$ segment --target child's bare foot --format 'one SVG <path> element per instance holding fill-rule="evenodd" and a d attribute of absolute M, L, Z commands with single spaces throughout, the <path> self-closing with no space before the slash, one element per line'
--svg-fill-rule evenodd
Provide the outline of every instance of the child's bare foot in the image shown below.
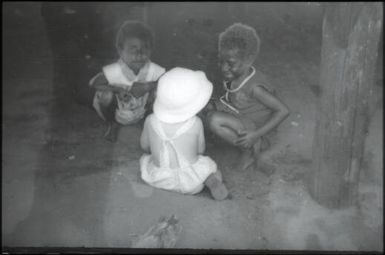
<path fill-rule="evenodd" d="M 207 179 L 205 182 L 206 185 L 209 189 L 211 193 L 215 200 L 223 200 L 227 198 L 229 194 L 227 188 L 216 174 L 211 174 Z"/>
<path fill-rule="evenodd" d="M 110 124 L 108 127 L 108 128 L 104 136 L 104 137 L 106 140 L 111 142 L 114 143 L 117 141 L 118 129 L 119 128 L 117 124 Z"/>
<path fill-rule="evenodd" d="M 255 160 L 255 156 L 253 150 L 249 149 L 244 149 L 243 151 L 242 149 L 242 154 L 241 156 L 239 169 L 242 171 L 244 171 L 252 165 L 254 164 Z"/>

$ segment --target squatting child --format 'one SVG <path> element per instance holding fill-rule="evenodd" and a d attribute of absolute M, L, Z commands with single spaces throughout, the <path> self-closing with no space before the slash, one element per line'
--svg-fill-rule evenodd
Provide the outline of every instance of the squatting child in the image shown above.
<path fill-rule="evenodd" d="M 196 114 L 202 110 L 208 102 L 212 93 L 213 87 L 203 72 L 176 67 L 172 69 L 163 75 L 159 80 L 156 97 L 153 108 L 153 113 L 146 118 L 140 140 L 141 147 L 146 153 L 140 159 L 141 178 L 148 184 L 158 188 L 188 194 L 195 194 L 201 191 L 206 184 L 215 200 L 223 200 L 228 196 L 228 192 L 222 181 L 222 176 L 218 169 L 216 164 L 210 157 L 202 155 L 205 150 L 205 140 L 202 121 Z"/>
<path fill-rule="evenodd" d="M 289 114 L 289 109 L 276 95 L 266 76 L 260 71 L 253 66 L 259 52 L 261 42 L 259 37 L 256 32 L 252 27 L 236 22 L 219 35 L 218 49 L 219 47 L 219 65 L 223 80 L 223 85 L 225 93 L 220 99 L 215 101 L 214 106 L 207 114 L 208 125 L 210 130 L 224 140 L 229 143 L 240 148 L 242 152 L 240 169 L 246 169 L 253 164 L 260 152 L 269 146 L 269 140 L 277 127 Z"/>
<path fill-rule="evenodd" d="M 153 47 L 153 34 L 149 27 L 137 21 L 126 21 L 121 26 L 117 34 L 116 41 L 116 47 L 119 58 L 116 62 L 103 67 L 103 70 L 90 80 L 90 84 L 96 91 L 93 102 L 93 106 L 101 118 L 109 124 L 108 128 L 104 138 L 115 143 L 120 125 L 127 125 L 136 123 L 145 116 L 148 101 L 153 95 L 157 81 L 161 75 L 165 72 L 164 68 L 150 61 L 151 52 Z"/>

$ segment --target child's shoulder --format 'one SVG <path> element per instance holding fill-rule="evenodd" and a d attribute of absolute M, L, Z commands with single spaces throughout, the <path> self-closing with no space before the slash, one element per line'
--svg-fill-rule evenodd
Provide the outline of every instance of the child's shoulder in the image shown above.
<path fill-rule="evenodd" d="M 148 72 L 151 78 L 149 79 L 154 80 L 158 80 L 160 76 L 164 74 L 166 71 L 166 69 L 159 65 L 151 61 L 150 60 Z"/>
<path fill-rule="evenodd" d="M 270 81 L 267 75 L 261 71 L 256 69 L 253 77 L 251 80 L 251 82 L 253 90 L 258 90 L 259 88 L 263 88 L 269 92 L 273 94 L 275 90 L 274 89 L 270 82 Z"/>
<path fill-rule="evenodd" d="M 144 130 L 148 129 L 146 128 L 152 125 L 151 123 L 152 123 L 154 117 L 154 113 L 149 114 L 144 120 L 143 125 L 143 130 Z"/>
<path fill-rule="evenodd" d="M 108 81 L 106 77 L 103 72 L 101 72 L 97 73 L 94 77 L 93 76 L 89 82 L 89 86 L 92 86 L 100 84 L 108 84 Z"/>
<path fill-rule="evenodd" d="M 148 122 L 152 120 L 154 117 L 155 116 L 154 113 L 152 113 L 148 115 L 145 119 L 144 124 L 148 124 Z"/>
<path fill-rule="evenodd" d="M 150 65 L 154 68 L 156 69 L 165 70 L 165 68 L 158 64 L 152 61 L 150 61 Z"/>
<path fill-rule="evenodd" d="M 192 120 L 194 121 L 193 126 L 192 124 L 191 131 L 194 133 L 200 133 L 203 129 L 203 123 L 200 117 L 196 115 L 195 115 Z"/>
<path fill-rule="evenodd" d="M 203 127 L 203 123 L 201 118 L 199 116 L 195 115 L 193 118 L 195 119 L 195 125 L 199 127 Z"/>
<path fill-rule="evenodd" d="M 255 68 L 255 73 L 252 79 L 253 83 L 257 85 L 263 85 L 265 84 L 270 85 L 270 82 L 268 76 L 260 70 L 256 69 Z"/>
<path fill-rule="evenodd" d="M 166 69 L 158 64 L 151 61 L 150 62 L 150 68 L 156 73 L 163 73 L 167 70 Z"/>

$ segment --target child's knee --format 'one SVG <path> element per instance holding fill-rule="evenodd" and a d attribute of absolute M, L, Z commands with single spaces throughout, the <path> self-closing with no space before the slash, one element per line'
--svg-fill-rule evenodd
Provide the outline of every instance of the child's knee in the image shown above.
<path fill-rule="evenodd" d="M 99 94 L 99 102 L 102 106 L 106 107 L 112 103 L 114 95 L 114 93 L 109 91 L 105 91 L 105 92 Z"/>
<path fill-rule="evenodd" d="M 214 132 L 215 132 L 219 129 L 221 121 L 222 118 L 215 112 L 211 111 L 207 113 L 207 122 L 210 130 Z"/>

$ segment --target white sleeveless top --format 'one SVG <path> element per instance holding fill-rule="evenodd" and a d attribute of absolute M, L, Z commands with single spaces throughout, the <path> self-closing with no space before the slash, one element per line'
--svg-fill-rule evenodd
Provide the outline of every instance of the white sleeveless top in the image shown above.
<path fill-rule="evenodd" d="M 195 116 L 186 121 L 174 134 L 172 137 L 167 137 L 167 136 L 159 120 L 158 120 L 154 114 L 151 119 L 151 124 L 157 134 L 161 140 L 162 143 L 160 153 L 160 167 L 171 168 L 170 157 L 170 150 L 173 149 L 177 157 L 177 160 L 179 167 L 185 167 L 190 165 L 183 155 L 178 151 L 175 145 L 174 140 L 187 131 L 193 126 L 196 120 Z"/>
<path fill-rule="evenodd" d="M 150 61 L 145 64 L 139 71 L 137 75 L 120 59 L 118 61 L 109 65 L 103 66 L 103 73 L 109 84 L 120 84 L 129 91 L 134 82 L 148 82 L 157 81 L 161 75 L 165 72 L 164 68 Z M 118 122 L 124 125 L 133 123 L 143 118 L 145 111 L 145 107 L 149 94 L 147 93 L 138 99 L 131 95 L 125 99 L 117 97 L 118 107 L 115 113 L 115 117 Z M 97 92 L 94 99 L 94 107 L 98 110 L 98 92 Z M 92 83 L 96 76 L 89 82 Z"/>
<path fill-rule="evenodd" d="M 152 159 L 152 156 L 148 154 L 143 155 L 140 160 L 141 176 L 144 181 L 150 185 L 158 188 L 175 191 L 187 194 L 194 194 L 201 191 L 204 185 L 203 184 L 209 175 L 217 171 L 217 165 L 209 156 L 198 155 L 198 158 L 196 162 L 192 164 L 180 153 L 175 145 L 174 140 L 184 134 L 195 124 L 197 117 L 195 116 L 191 118 L 181 125 L 175 133 L 170 137 L 167 136 L 160 122 L 154 114 L 149 116 L 151 125 L 161 141 L 159 166 L 155 165 Z M 177 168 L 171 168 L 170 155 L 171 150 L 173 150 L 177 158 L 178 166 Z"/>

